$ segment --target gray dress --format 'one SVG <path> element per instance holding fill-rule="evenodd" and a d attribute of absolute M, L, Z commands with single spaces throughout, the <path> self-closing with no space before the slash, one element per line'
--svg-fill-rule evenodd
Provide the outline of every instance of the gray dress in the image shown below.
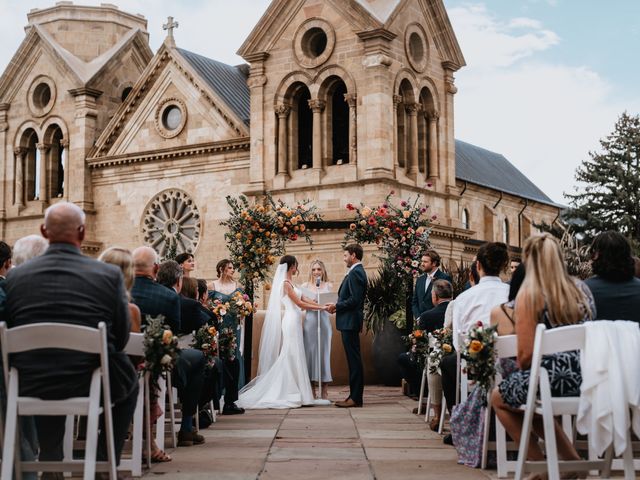
<path fill-rule="evenodd" d="M 307 311 L 305 316 L 303 333 L 305 353 L 310 380 L 318 382 L 318 367 L 317 363 L 318 347 L 318 314 L 320 315 L 321 341 L 322 382 L 332 382 L 330 359 L 331 353 L 332 329 L 328 311 Z M 320 289 L 320 293 L 324 293 L 329 292 L 330 285 L 326 284 Z M 310 286 L 306 283 L 304 287 L 311 291 L 315 292 L 315 286 Z"/>

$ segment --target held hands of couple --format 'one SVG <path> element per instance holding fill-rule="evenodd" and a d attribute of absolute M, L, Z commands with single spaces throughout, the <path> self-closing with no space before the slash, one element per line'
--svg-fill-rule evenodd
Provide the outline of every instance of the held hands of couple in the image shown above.
<path fill-rule="evenodd" d="M 336 312 L 336 308 L 335 304 L 326 304 L 324 308 L 326 311 L 332 314 L 333 314 Z"/>

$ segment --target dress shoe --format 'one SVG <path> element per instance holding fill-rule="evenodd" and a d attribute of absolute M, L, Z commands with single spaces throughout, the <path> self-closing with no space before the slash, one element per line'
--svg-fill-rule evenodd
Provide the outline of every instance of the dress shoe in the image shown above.
<path fill-rule="evenodd" d="M 420 409 L 420 412 L 418 412 L 418 407 L 414 407 L 412 411 L 413 415 L 414 414 L 424 415 L 426 412 L 426 404 L 423 404 Z"/>
<path fill-rule="evenodd" d="M 444 436 L 443 441 L 444 444 L 453 446 L 454 445 L 453 441 L 452 436 L 451 434 L 448 434 Z"/>
<path fill-rule="evenodd" d="M 357 408 L 362 407 L 362 403 L 359 404 L 350 398 L 344 401 L 339 401 L 335 402 L 335 406 L 341 408 L 351 408 L 355 407 Z"/>
<path fill-rule="evenodd" d="M 177 447 L 184 447 L 202 444 L 206 442 L 203 436 L 195 432 L 191 432 L 179 431 L 178 434 L 178 440 Z"/>
<path fill-rule="evenodd" d="M 222 414 L 225 415 L 232 415 L 241 414 L 245 413 L 245 409 L 239 407 L 234 404 L 236 403 L 232 403 L 230 404 L 226 404 L 224 405 Z"/>

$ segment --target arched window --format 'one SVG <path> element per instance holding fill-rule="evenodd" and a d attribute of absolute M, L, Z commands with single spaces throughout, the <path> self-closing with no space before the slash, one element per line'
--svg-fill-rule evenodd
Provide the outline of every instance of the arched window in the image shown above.
<path fill-rule="evenodd" d="M 347 92 L 346 84 L 341 80 L 337 80 L 329 91 L 330 101 L 330 109 L 327 111 L 328 131 L 331 135 L 331 139 L 329 145 L 331 149 L 330 156 L 332 164 L 343 164 L 349 162 L 349 106 L 345 100 L 345 95 Z"/>
<path fill-rule="evenodd" d="M 295 152 L 297 159 L 294 163 L 294 167 L 300 169 L 311 168 L 313 160 L 313 114 L 308 102 L 311 98 L 309 90 L 306 86 L 302 86 L 295 95 L 293 104 L 294 108 L 291 117 L 293 138 L 293 152 Z"/>
<path fill-rule="evenodd" d="M 31 129 L 24 133 L 24 135 L 26 150 L 24 160 L 24 197 L 27 201 L 31 201 L 37 199 L 39 191 L 40 181 L 40 155 L 37 147 L 38 141 L 38 137 L 35 131 Z"/>
<path fill-rule="evenodd" d="M 503 221 L 502 241 L 507 245 L 509 245 L 509 241 L 510 237 L 509 232 L 509 222 L 507 218 L 506 217 Z"/>
<path fill-rule="evenodd" d="M 462 221 L 462 225 L 464 229 L 470 229 L 469 215 L 468 211 L 465 207 L 462 211 L 461 219 Z"/>

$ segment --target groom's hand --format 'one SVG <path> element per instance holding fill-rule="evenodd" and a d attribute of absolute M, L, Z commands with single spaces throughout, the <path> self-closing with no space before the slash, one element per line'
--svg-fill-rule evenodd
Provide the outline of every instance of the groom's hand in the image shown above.
<path fill-rule="evenodd" d="M 326 303 L 325 308 L 329 313 L 333 314 L 336 312 L 336 308 L 335 304 L 327 304 Z"/>

